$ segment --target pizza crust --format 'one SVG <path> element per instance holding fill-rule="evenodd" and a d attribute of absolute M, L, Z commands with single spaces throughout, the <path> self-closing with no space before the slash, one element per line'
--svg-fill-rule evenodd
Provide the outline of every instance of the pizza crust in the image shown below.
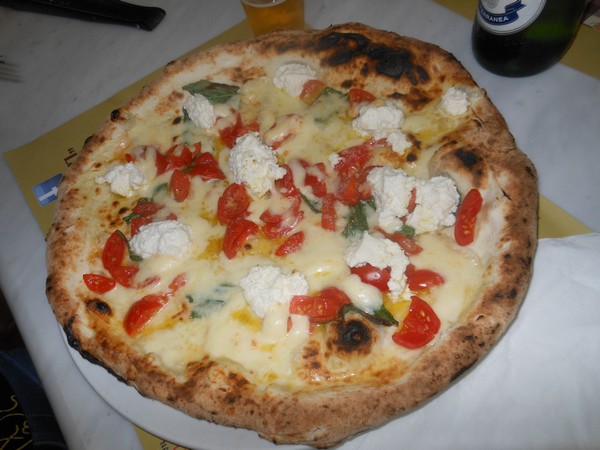
<path fill-rule="evenodd" d="M 319 78 L 328 85 L 344 89 L 363 86 L 378 96 L 399 99 L 412 111 L 420 111 L 435 102 L 448 87 L 458 85 L 478 91 L 470 75 L 453 56 L 434 45 L 356 24 L 346 24 L 319 31 L 285 31 L 243 42 L 224 45 L 168 65 L 162 75 L 137 97 L 113 113 L 102 129 L 87 141 L 80 157 L 62 181 L 54 224 L 47 238 L 47 296 L 71 346 L 91 361 L 101 365 L 146 396 L 160 400 L 195 417 L 220 424 L 256 430 L 263 437 L 279 444 L 305 444 L 320 448 L 331 447 L 356 434 L 375 427 L 406 412 L 445 389 L 488 352 L 514 319 L 529 283 L 536 244 L 537 212 L 536 169 L 516 145 L 503 119 L 484 93 L 473 103 L 473 119 L 445 137 L 429 164 L 431 175 L 444 174 L 453 178 L 463 196 L 473 186 L 485 192 L 488 207 L 484 208 L 481 230 L 474 245 L 488 266 L 479 300 L 404 372 L 381 384 L 342 384 L 333 388 L 290 391 L 274 386 L 258 386 L 248 380 L 237 366 L 207 359 L 191 363 L 184 374 L 171 374 L 150 355 L 138 354 L 121 328 L 116 327 L 107 304 L 80 288 L 80 273 L 88 271 L 85 256 L 91 251 L 86 232 L 93 224 L 94 170 L 110 163 L 114 157 L 106 148 L 117 144 L 127 132 L 128 122 L 149 117 L 178 117 L 181 100 L 181 86 L 201 78 L 236 84 L 273 72 L 283 61 L 298 60 L 317 68 Z"/>

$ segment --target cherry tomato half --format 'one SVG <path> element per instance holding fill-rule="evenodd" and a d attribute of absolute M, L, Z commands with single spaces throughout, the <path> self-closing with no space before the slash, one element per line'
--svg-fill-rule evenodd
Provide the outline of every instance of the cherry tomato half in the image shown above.
<path fill-rule="evenodd" d="M 477 189 L 471 189 L 464 198 L 459 208 L 456 217 L 455 230 L 455 239 L 458 245 L 465 246 L 470 244 L 474 241 L 477 216 L 481 209 L 483 201 L 481 194 Z"/>
<path fill-rule="evenodd" d="M 191 176 L 199 176 L 205 181 L 216 179 L 225 179 L 225 175 L 220 168 L 217 161 L 211 153 L 205 152 L 199 154 L 193 161 L 192 165 L 185 170 Z"/>
<path fill-rule="evenodd" d="M 218 219 L 222 224 L 226 224 L 236 217 L 242 217 L 246 212 L 251 202 L 251 199 L 247 192 L 245 187 L 241 184 L 235 183 L 231 183 L 224 191 L 218 201 L 217 210 L 217 215 Z"/>
<path fill-rule="evenodd" d="M 102 275 L 89 273 L 90 274 L 84 274 L 83 277 L 84 282 L 88 288 L 93 292 L 100 294 L 105 293 L 111 290 L 116 286 L 116 282 L 112 279 Z"/>
<path fill-rule="evenodd" d="M 337 215 L 335 207 L 335 195 L 331 193 L 327 193 L 323 198 L 322 204 L 322 208 L 321 225 L 323 229 L 330 231 L 336 231 L 336 221 Z"/>
<path fill-rule="evenodd" d="M 306 81 L 304 85 L 301 93 L 299 98 L 306 104 L 312 104 L 326 87 L 322 81 L 315 79 Z"/>
<path fill-rule="evenodd" d="M 296 233 L 289 236 L 284 242 L 275 252 L 275 256 L 284 256 L 295 252 L 299 250 L 302 246 L 304 242 L 305 238 L 304 232 L 301 231 Z"/>
<path fill-rule="evenodd" d="M 141 331 L 160 310 L 167 304 L 171 294 L 149 294 L 134 303 L 127 312 L 123 322 L 126 333 L 131 336 Z"/>
<path fill-rule="evenodd" d="M 373 102 L 376 98 L 373 94 L 369 92 L 359 88 L 351 88 L 348 93 L 349 102 L 351 107 L 357 106 L 363 103 L 369 103 Z"/>
<path fill-rule="evenodd" d="M 121 266 L 125 255 L 127 251 L 127 244 L 120 233 L 118 231 L 114 231 L 107 240 L 104 246 L 102 254 L 102 260 L 104 268 L 110 272 L 113 268 Z"/>
<path fill-rule="evenodd" d="M 180 169 L 175 169 L 172 174 L 170 180 L 169 189 L 174 198 L 178 202 L 182 202 L 186 200 L 189 195 L 191 187 L 191 182 L 189 176 L 185 172 Z"/>
<path fill-rule="evenodd" d="M 443 285 L 445 283 L 445 279 L 437 272 L 427 269 L 417 269 L 411 264 L 409 264 L 406 270 L 406 274 L 408 281 L 408 285 L 411 291 L 417 291 Z"/>
<path fill-rule="evenodd" d="M 324 289 L 315 295 L 306 295 L 294 296 L 290 303 L 290 313 L 304 315 L 308 316 L 310 321 L 314 323 L 320 323 L 329 321 L 335 319 L 338 314 L 341 307 L 345 304 L 350 303 L 350 300 L 344 292 L 334 287 L 330 287 Z"/>
<path fill-rule="evenodd" d="M 441 321 L 428 303 L 416 296 L 412 296 L 409 313 L 404 320 L 401 329 L 392 335 L 392 339 L 397 344 L 410 349 L 416 349 L 422 347 L 431 341 L 440 329 Z"/>
<path fill-rule="evenodd" d="M 248 239 L 257 232 L 259 228 L 258 225 L 251 221 L 241 218 L 236 218 L 229 223 L 225 232 L 223 247 L 223 251 L 227 258 L 231 259 L 235 257 Z"/>
<path fill-rule="evenodd" d="M 388 267 L 384 269 L 379 268 L 367 263 L 362 265 L 350 268 L 351 273 L 359 276 L 362 282 L 373 286 L 386 293 L 389 290 L 388 285 L 390 278 L 391 269 Z"/>

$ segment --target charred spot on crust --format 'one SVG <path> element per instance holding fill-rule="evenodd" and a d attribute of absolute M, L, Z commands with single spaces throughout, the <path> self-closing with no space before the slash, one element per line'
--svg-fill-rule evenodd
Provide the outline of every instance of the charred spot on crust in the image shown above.
<path fill-rule="evenodd" d="M 333 67 L 349 63 L 357 57 L 366 56 L 371 62 L 376 72 L 394 79 L 399 79 L 404 76 L 414 85 L 427 82 L 430 78 L 425 68 L 413 62 L 413 55 L 408 49 L 392 48 L 382 44 L 374 44 L 366 37 L 358 33 L 350 33 L 332 32 L 322 37 L 315 48 L 319 51 L 329 52 L 329 56 L 325 58 L 324 63 Z M 366 64 L 360 72 L 364 75 L 371 70 Z"/>
<path fill-rule="evenodd" d="M 467 150 L 460 148 L 454 151 L 454 153 L 456 156 L 463 164 L 466 167 L 471 171 L 475 165 L 481 160 L 472 150 Z"/>
<path fill-rule="evenodd" d="M 87 308 L 92 311 L 97 312 L 103 315 L 110 316 L 112 315 L 112 310 L 108 304 L 100 300 L 96 299 L 87 302 L 86 305 Z"/>
<path fill-rule="evenodd" d="M 79 351 L 81 344 L 73 332 L 72 329 L 74 318 L 70 318 L 64 326 L 63 329 L 68 344 L 74 349 Z"/>
<path fill-rule="evenodd" d="M 465 373 L 472 367 L 473 363 L 466 365 L 458 370 L 451 378 L 451 382 L 453 382 L 457 379 L 459 378 Z"/>
<path fill-rule="evenodd" d="M 346 80 L 341 83 L 341 87 L 345 89 L 350 89 L 353 85 L 354 81 L 350 79 L 348 80 Z"/>
<path fill-rule="evenodd" d="M 172 122 L 173 125 L 178 125 L 176 124 L 182 123 L 180 122 L 184 119 L 180 116 L 177 116 Z"/>
<path fill-rule="evenodd" d="M 113 122 L 122 122 L 127 120 L 127 111 L 121 108 L 117 109 L 113 110 L 110 115 L 110 120 Z"/>
<path fill-rule="evenodd" d="M 339 322 L 335 325 L 335 334 L 332 339 L 331 343 L 339 352 L 348 353 L 356 352 L 361 353 L 368 353 L 372 345 L 373 335 L 371 328 L 363 321 L 356 319 L 350 319 L 350 320 Z"/>

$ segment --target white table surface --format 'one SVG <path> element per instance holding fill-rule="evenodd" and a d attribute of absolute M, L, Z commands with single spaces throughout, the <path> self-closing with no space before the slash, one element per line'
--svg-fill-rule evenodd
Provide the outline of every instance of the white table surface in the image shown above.
<path fill-rule="evenodd" d="M 201 0 L 145 0 L 137 3 L 163 7 L 168 12 L 162 23 L 152 33 L 118 25 L 97 24 L 69 19 L 15 11 L 0 7 L 0 54 L 20 67 L 22 83 L 0 82 L 0 153 L 5 152 L 31 141 L 92 107 L 171 60 L 185 53 L 244 19 L 238 0 L 205 1 Z M 600 231 L 600 113 L 600 81 L 561 65 L 533 77 L 522 79 L 503 78 L 490 74 L 477 65 L 470 50 L 470 22 L 428 0 L 305 0 L 307 23 L 317 29 L 329 24 L 356 21 L 435 43 L 455 54 L 472 74 L 504 115 L 519 145 L 533 161 L 539 173 L 540 192 L 595 231 Z M 65 347 L 45 297 L 44 239 L 6 162 L 2 157 L 0 164 L 0 284 L 41 377 L 69 445 L 72 449 L 96 449 L 103 448 L 138 449 L 140 444 L 131 424 L 103 401 L 82 376 Z"/>

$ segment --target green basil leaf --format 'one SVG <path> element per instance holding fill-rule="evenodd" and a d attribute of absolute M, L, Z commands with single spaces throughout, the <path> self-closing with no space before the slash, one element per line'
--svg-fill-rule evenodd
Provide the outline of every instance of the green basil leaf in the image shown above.
<path fill-rule="evenodd" d="M 398 231 L 402 234 L 412 239 L 414 238 L 415 234 L 415 229 L 409 225 L 403 224 L 400 230 Z"/>
<path fill-rule="evenodd" d="M 370 321 L 376 324 L 387 326 L 393 326 L 398 325 L 398 323 L 387 309 L 383 306 L 378 310 L 371 314 L 359 308 L 355 305 L 351 303 L 344 305 L 341 310 L 341 315 L 345 320 L 345 315 L 353 312 L 358 314 Z"/>
<path fill-rule="evenodd" d="M 309 110 L 313 112 L 312 116 L 313 116 L 316 123 L 322 124 L 326 124 L 333 118 L 339 114 L 347 108 L 347 95 L 330 87 L 325 87 L 314 102 L 310 105 Z"/>
<path fill-rule="evenodd" d="M 152 199 L 153 201 L 155 197 L 162 192 L 166 192 L 168 189 L 168 183 L 161 183 L 155 187 L 152 193 Z"/>
<path fill-rule="evenodd" d="M 122 218 L 129 225 L 132 219 L 143 217 L 141 215 L 132 212 L 128 215 Z"/>
<path fill-rule="evenodd" d="M 368 224 L 367 217 L 365 209 L 365 203 L 361 201 L 355 205 L 350 208 L 350 213 L 347 220 L 346 226 L 341 234 L 346 238 L 351 238 L 358 234 L 368 230 Z"/>
<path fill-rule="evenodd" d="M 229 290 L 234 286 L 230 284 L 224 283 L 213 288 L 211 293 L 207 296 L 195 294 L 191 295 L 185 295 L 191 307 L 190 318 L 195 319 L 209 316 L 210 315 L 222 307 L 226 302 L 228 298 Z"/>
<path fill-rule="evenodd" d="M 125 235 L 119 230 L 117 230 L 118 235 L 124 240 L 127 246 L 129 257 L 132 261 L 136 262 L 140 262 L 144 259 L 139 255 L 132 251 L 129 241 Z"/>
<path fill-rule="evenodd" d="M 183 86 L 183 89 L 192 94 L 200 94 L 207 98 L 212 104 L 225 103 L 239 91 L 239 87 L 237 86 L 213 82 L 206 80 L 202 80 Z"/>
<path fill-rule="evenodd" d="M 399 325 L 398 324 L 398 322 L 393 316 L 385 307 L 383 304 L 380 309 L 374 312 L 373 315 L 385 323 L 381 324 L 386 324 L 390 324 L 385 326 Z"/>

